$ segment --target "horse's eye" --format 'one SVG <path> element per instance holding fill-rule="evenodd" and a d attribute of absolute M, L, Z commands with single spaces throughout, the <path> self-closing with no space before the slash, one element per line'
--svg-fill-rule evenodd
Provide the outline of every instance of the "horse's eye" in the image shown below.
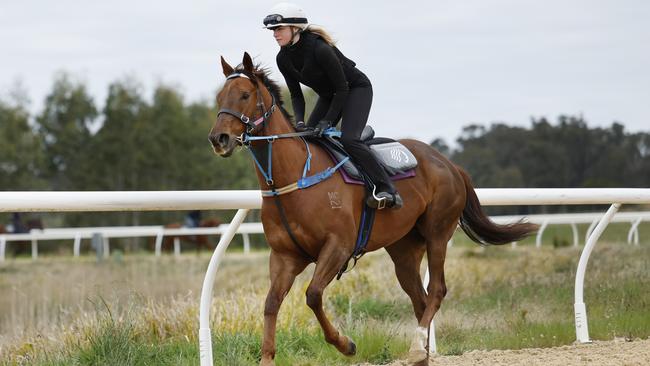
<path fill-rule="evenodd" d="M 245 100 L 249 98 L 250 96 L 251 95 L 247 92 L 244 92 L 242 95 L 242 99 Z"/>

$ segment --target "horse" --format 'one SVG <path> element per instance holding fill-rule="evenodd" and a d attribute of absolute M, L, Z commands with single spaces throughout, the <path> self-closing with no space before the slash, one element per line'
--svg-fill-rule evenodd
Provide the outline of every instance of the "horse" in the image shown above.
<path fill-rule="evenodd" d="M 385 248 L 393 262 L 398 282 L 410 299 L 418 324 L 413 334 L 408 356 L 409 363 L 420 365 L 428 363 L 428 328 L 447 291 L 444 274 L 444 265 L 448 241 L 458 226 L 474 241 L 483 245 L 511 243 L 533 233 L 538 226 L 521 221 L 504 225 L 495 224 L 485 215 L 467 173 L 429 145 L 416 140 L 400 140 L 418 160 L 415 177 L 395 182 L 404 202 L 402 209 L 385 209 L 377 211 L 373 230 L 367 243 L 366 252 Z M 340 333 L 328 318 L 323 308 L 323 292 L 347 262 L 354 250 L 365 194 L 364 186 L 346 184 L 338 172 L 328 179 L 308 188 L 281 195 L 264 197 L 261 209 L 261 220 L 270 250 L 269 269 L 271 284 L 265 301 L 263 338 L 260 365 L 274 365 L 276 321 L 281 304 L 297 276 L 312 262 L 316 263 L 315 271 L 306 291 L 306 303 L 313 311 L 323 331 L 325 340 L 344 355 L 355 355 L 357 346 L 350 338 Z M 246 136 L 274 136 L 295 133 L 290 116 L 283 107 L 279 86 L 269 78 L 268 71 L 253 63 L 249 53 L 244 53 L 242 64 L 233 69 L 222 56 L 221 63 L 226 80 L 215 100 L 221 109 L 208 136 L 215 154 L 225 158 L 231 156 L 236 147 L 248 144 L 255 149 L 265 148 L 272 141 L 271 178 L 257 166 L 257 175 L 261 189 L 273 189 L 290 185 L 302 177 L 308 147 L 312 155 L 311 172 L 321 172 L 334 164 L 328 154 L 319 146 L 296 137 L 279 139 L 269 138 L 250 141 Z M 423 287 L 419 269 L 426 252 L 430 279 L 426 292 Z"/>
<path fill-rule="evenodd" d="M 213 246 L 209 245 L 209 240 L 208 235 L 170 235 L 164 237 L 161 249 L 168 248 L 173 248 L 173 241 L 176 239 L 190 243 L 196 244 L 197 253 L 202 249 L 210 250 Z M 201 228 L 218 227 L 222 222 L 216 218 L 205 218 L 207 219 L 201 220 L 198 227 Z M 172 223 L 164 225 L 164 228 L 174 228 L 174 229 L 183 227 L 182 223 Z"/>
<path fill-rule="evenodd" d="M 26 241 L 19 241 L 12 244 L 12 248 L 11 252 L 13 257 L 23 254 L 29 253 L 31 249 L 30 242 Z M 25 223 L 24 226 L 26 230 L 25 233 L 29 233 L 33 229 L 38 229 L 43 230 L 44 226 L 42 220 L 38 217 L 28 219 Z M 4 225 L 0 224 L 0 234 L 11 234 Z"/>

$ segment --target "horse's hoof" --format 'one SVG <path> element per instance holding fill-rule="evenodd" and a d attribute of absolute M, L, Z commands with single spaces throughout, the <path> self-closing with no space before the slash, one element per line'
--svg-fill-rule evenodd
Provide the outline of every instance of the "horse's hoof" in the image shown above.
<path fill-rule="evenodd" d="M 424 359 L 424 360 L 414 363 L 413 366 L 429 366 L 429 361 L 428 359 Z"/>
<path fill-rule="evenodd" d="M 345 355 L 348 356 L 352 356 L 356 354 L 356 344 L 351 340 L 349 340 L 348 351 Z"/>
<path fill-rule="evenodd" d="M 275 366 L 274 360 L 268 360 L 262 359 L 260 362 L 259 366 Z"/>
<path fill-rule="evenodd" d="M 422 364 L 419 362 L 427 361 L 427 351 L 423 349 L 421 350 L 411 350 L 409 353 L 408 358 L 408 362 L 414 365 L 426 365 L 427 363 Z"/>

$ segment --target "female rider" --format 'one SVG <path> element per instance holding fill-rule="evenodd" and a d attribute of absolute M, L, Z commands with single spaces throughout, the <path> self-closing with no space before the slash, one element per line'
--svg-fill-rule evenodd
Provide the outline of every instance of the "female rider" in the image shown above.
<path fill-rule="evenodd" d="M 385 200 L 386 207 L 398 208 L 402 206 L 402 199 L 385 171 L 378 162 L 366 144 L 360 140 L 361 134 L 367 122 L 372 101 L 372 86 L 367 76 L 356 67 L 354 62 L 344 56 L 335 45 L 330 35 L 321 28 L 309 24 L 303 10 L 296 5 L 289 3 L 280 3 L 272 8 L 271 14 L 265 17 L 263 21 L 265 28 L 272 30 L 275 39 L 281 48 L 276 58 L 277 65 L 284 77 L 290 92 L 296 121 L 296 129 L 303 130 L 312 129 L 319 132 L 337 124 L 342 118 L 341 133 L 341 142 L 353 161 L 358 164 L 376 186 L 376 193 L 368 198 L 367 202 L 370 207 L 378 207 L 381 201 Z M 307 123 L 304 122 L 305 110 L 305 102 L 300 83 L 312 88 L 319 97 Z"/>

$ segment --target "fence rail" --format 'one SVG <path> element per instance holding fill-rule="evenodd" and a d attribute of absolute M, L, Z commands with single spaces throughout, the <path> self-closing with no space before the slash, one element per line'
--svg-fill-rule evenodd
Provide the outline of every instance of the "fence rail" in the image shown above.
<path fill-rule="evenodd" d="M 219 242 L 209 263 L 201 294 L 199 340 L 201 365 L 205 366 L 213 364 L 211 332 L 209 326 L 209 312 L 214 281 L 220 260 L 236 231 L 250 209 L 260 208 L 262 203 L 260 191 L 210 191 L 124 192 L 0 192 L 0 212 L 29 211 L 61 212 L 66 211 L 126 211 L 216 209 L 238 209 L 237 214 Z M 596 204 L 611 205 L 598 223 L 582 251 L 576 275 L 574 312 L 577 338 L 579 342 L 589 342 L 587 323 L 586 307 L 583 301 L 583 283 L 587 262 L 595 244 L 605 228 L 622 204 L 650 204 L 650 189 L 610 188 L 606 189 L 477 189 L 477 195 L 483 205 L 559 205 Z"/>
<path fill-rule="evenodd" d="M 80 256 L 81 239 L 91 239 L 94 234 L 100 234 L 104 240 L 103 256 L 108 257 L 110 252 L 110 239 L 115 238 L 140 237 L 156 237 L 155 252 L 158 257 L 161 253 L 162 239 L 169 236 L 212 235 L 222 235 L 227 230 L 228 224 L 223 224 L 217 227 L 201 228 L 166 228 L 162 225 L 144 226 L 75 227 L 61 228 L 32 229 L 29 233 L 7 234 L 0 234 L 0 241 L 5 242 L 5 246 L 0 246 L 0 263 L 5 259 L 6 243 L 11 242 L 32 242 L 32 256 L 35 260 L 38 255 L 38 241 L 47 240 L 73 240 L 73 256 Z M 507 223 L 517 221 L 525 218 L 528 222 L 540 224 L 536 239 L 536 246 L 541 247 L 543 234 L 549 225 L 566 224 L 571 225 L 573 237 L 573 245 L 577 247 L 580 240 L 576 224 L 591 224 L 585 233 L 584 240 L 586 241 L 602 216 L 602 213 L 594 212 L 587 213 L 564 213 L 558 214 L 491 216 L 491 220 L 500 223 Z M 650 211 L 642 212 L 631 212 L 619 212 L 610 222 L 615 223 L 627 222 L 631 224 L 626 241 L 631 244 L 639 245 L 639 224 L 644 221 L 650 221 Z M 245 253 L 250 252 L 250 239 L 249 234 L 263 234 L 263 228 L 261 223 L 242 223 L 235 233 L 242 235 Z M 181 249 L 179 240 L 174 237 L 174 253 L 180 256 Z"/>

